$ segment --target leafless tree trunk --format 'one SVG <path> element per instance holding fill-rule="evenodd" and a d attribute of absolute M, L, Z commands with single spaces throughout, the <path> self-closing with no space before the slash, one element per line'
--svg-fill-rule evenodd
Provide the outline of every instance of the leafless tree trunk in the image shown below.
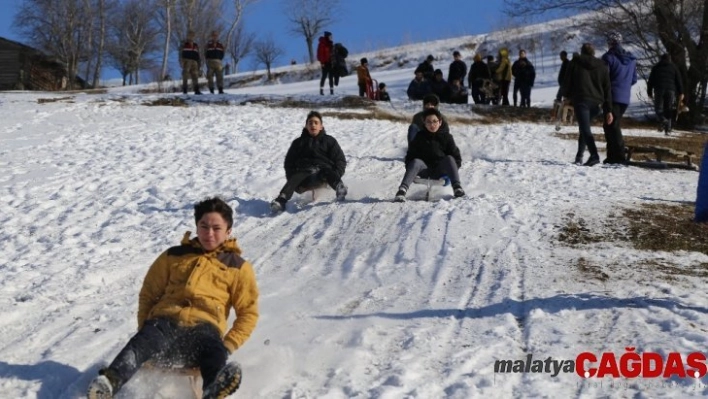
<path fill-rule="evenodd" d="M 105 43 L 107 19 L 107 13 L 109 9 L 113 8 L 112 5 L 107 3 L 106 0 L 98 0 L 98 16 L 99 20 L 98 35 L 98 45 L 96 57 L 96 62 L 93 77 L 92 85 L 94 88 L 98 86 L 103 64 L 103 59 Z M 107 1 L 111 3 L 111 0 Z"/>
<path fill-rule="evenodd" d="M 204 55 L 205 45 L 210 35 L 211 31 L 215 30 L 219 32 L 225 31 L 224 27 L 224 23 L 221 18 L 224 13 L 224 0 L 175 0 L 175 7 L 173 15 L 172 24 L 173 28 L 171 41 L 179 49 L 189 30 L 194 31 L 196 35 L 196 42 L 202 52 L 202 58 Z"/>
<path fill-rule="evenodd" d="M 290 32 L 297 36 L 304 36 L 307 45 L 310 63 L 315 63 L 315 57 L 313 49 L 313 45 L 315 37 L 324 30 L 326 26 L 330 26 L 336 21 L 341 8 L 340 0 L 281 0 L 288 20 L 291 24 Z M 336 37 L 336 32 L 332 35 Z"/>
<path fill-rule="evenodd" d="M 272 64 L 281 56 L 283 55 L 284 51 L 276 45 L 272 37 L 254 43 L 254 56 L 258 61 L 266 66 L 267 72 L 267 77 L 269 81 L 273 80 L 271 69 Z"/>
<path fill-rule="evenodd" d="M 242 27 L 243 24 L 241 23 L 245 7 L 246 8 L 251 4 L 255 3 L 260 0 L 232 0 L 234 8 L 234 15 L 230 26 L 226 35 L 226 41 L 224 45 L 227 49 L 231 49 L 231 41 L 234 40 L 234 33 L 237 32 L 237 28 Z"/>
<path fill-rule="evenodd" d="M 237 72 L 240 60 L 246 57 L 252 50 L 255 39 L 255 33 L 246 33 L 243 24 L 239 24 L 233 34 L 233 38 L 228 49 L 231 54 L 233 65 L 231 70 L 231 74 Z"/>
<path fill-rule="evenodd" d="M 687 125 L 693 125 L 700 121 L 706 94 L 704 89 L 708 83 L 708 10 L 705 0 L 637 0 L 630 2 L 619 0 L 505 0 L 505 7 L 508 14 L 513 17 L 533 15 L 539 15 L 549 11 L 562 10 L 569 12 L 597 11 L 597 17 L 589 23 L 597 35 L 612 30 L 620 32 L 624 42 L 637 49 L 638 67 L 641 74 L 646 78 L 650 69 L 658 60 L 661 53 L 668 53 L 683 76 L 685 100 L 690 109 Z"/>
<path fill-rule="evenodd" d="M 25 0 L 21 4 L 13 21 L 13 25 L 23 36 L 31 41 L 34 46 L 55 57 L 66 66 L 68 78 L 67 88 L 73 90 L 77 75 L 81 57 L 86 55 L 83 52 L 85 37 L 87 16 L 85 12 L 82 0 Z"/>
<path fill-rule="evenodd" d="M 172 34 L 172 15 L 175 4 L 175 0 L 163 0 L 160 4 L 161 9 L 165 14 L 158 14 L 158 23 L 162 24 L 164 39 L 160 80 L 164 80 L 167 75 L 170 42 Z"/>

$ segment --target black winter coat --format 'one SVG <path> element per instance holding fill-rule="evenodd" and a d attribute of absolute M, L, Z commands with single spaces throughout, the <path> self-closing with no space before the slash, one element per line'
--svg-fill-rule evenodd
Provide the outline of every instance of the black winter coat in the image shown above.
<path fill-rule="evenodd" d="M 589 101 L 598 104 L 602 104 L 603 113 L 606 114 L 610 112 L 612 107 L 612 96 L 609 71 L 605 63 L 600 59 L 590 55 L 583 54 L 574 57 L 567 70 L 565 82 L 561 87 L 563 97 L 571 99 L 575 103 Z"/>
<path fill-rule="evenodd" d="M 459 83 L 464 86 L 465 80 L 467 73 L 467 66 L 465 62 L 461 60 L 456 60 L 451 63 L 449 67 L 449 71 L 447 80 L 451 85 L 453 80 L 457 79 L 461 82 Z"/>
<path fill-rule="evenodd" d="M 482 61 L 477 61 L 472 64 L 468 77 L 468 83 L 471 88 L 475 83 L 481 87 L 483 79 L 491 79 L 491 73 L 488 65 Z"/>
<path fill-rule="evenodd" d="M 344 175 L 346 166 L 346 159 L 342 150 L 337 141 L 334 137 L 327 135 L 324 129 L 316 136 L 312 137 L 304 127 L 301 136 L 293 141 L 286 155 L 284 164 L 286 175 L 288 179 L 298 171 L 305 170 L 317 167 L 321 170 L 326 169 L 332 170 L 338 174 L 340 178 Z"/>
<path fill-rule="evenodd" d="M 662 60 L 653 67 L 650 74 L 647 84 L 647 91 L 650 96 L 653 96 L 653 90 L 668 91 L 673 91 L 678 95 L 683 94 L 682 80 L 677 67 L 669 61 L 664 61 Z"/>
<path fill-rule="evenodd" d="M 533 87 L 534 85 L 536 74 L 535 69 L 531 63 L 526 59 L 519 59 L 513 63 L 512 68 L 512 74 L 515 79 L 515 84 L 522 87 Z"/>
<path fill-rule="evenodd" d="M 461 157 L 459 148 L 456 145 L 452 136 L 447 128 L 442 125 L 437 132 L 432 133 L 425 128 L 416 134 L 414 139 L 409 143 L 409 147 L 405 159 L 407 165 L 412 159 L 420 159 L 430 168 L 435 168 L 440 161 L 449 155 L 453 156 L 459 169 L 461 165 Z"/>

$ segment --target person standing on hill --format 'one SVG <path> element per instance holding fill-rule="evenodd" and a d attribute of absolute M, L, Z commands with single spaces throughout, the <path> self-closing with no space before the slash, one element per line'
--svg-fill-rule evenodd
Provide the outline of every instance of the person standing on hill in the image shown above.
<path fill-rule="evenodd" d="M 613 123 L 603 125 L 607 146 L 607 157 L 603 163 L 612 164 L 626 164 L 625 148 L 620 124 L 623 115 L 630 103 L 631 93 L 631 88 L 637 81 L 636 58 L 629 52 L 623 49 L 621 45 L 622 36 L 617 32 L 609 32 L 606 36 L 609 49 L 602 57 L 609 70 L 612 92 L 612 105 Z"/>
<path fill-rule="evenodd" d="M 207 75 L 207 80 L 210 93 L 214 94 L 214 75 L 216 78 L 216 84 L 219 94 L 224 94 L 223 87 L 223 70 L 222 61 L 225 53 L 223 44 L 218 41 L 218 31 L 211 31 L 211 40 L 207 42 L 206 51 Z"/>
<path fill-rule="evenodd" d="M 603 110 L 605 124 L 610 126 L 613 122 L 612 106 L 613 100 L 609 75 L 607 67 L 601 60 L 595 57 L 595 50 L 592 44 L 586 43 L 582 45 L 580 54 L 573 57 L 567 73 L 566 79 L 562 86 L 562 94 L 564 98 L 572 101 L 575 115 L 579 128 L 578 149 L 576 154 L 575 163 L 587 166 L 594 166 L 600 162 L 597 148 L 591 130 L 591 120 L 597 116 Z M 586 145 L 590 153 L 590 158 L 583 164 L 583 157 Z"/>
<path fill-rule="evenodd" d="M 475 104 L 488 104 L 489 100 L 482 89 L 485 80 L 492 79 L 488 65 L 483 62 L 481 53 L 477 53 L 474 57 L 474 61 L 470 68 L 468 79 L 468 83 L 471 90 L 472 97 Z"/>
<path fill-rule="evenodd" d="M 332 59 L 334 44 L 332 40 L 332 33 L 328 31 L 325 31 L 323 36 L 319 38 L 317 53 L 317 58 L 321 65 L 322 76 L 320 82 L 320 95 L 324 95 L 324 84 L 326 79 L 328 79 L 330 90 L 330 94 L 333 94 L 334 80 L 334 72 L 333 70 Z"/>
<path fill-rule="evenodd" d="M 409 84 L 407 89 L 407 93 L 409 100 L 422 100 L 427 94 L 431 93 L 431 89 L 430 82 L 424 77 L 423 72 L 418 67 L 415 71 L 415 76 Z"/>
<path fill-rule="evenodd" d="M 336 43 L 333 48 L 332 59 L 332 72 L 334 76 L 334 86 L 337 87 L 339 82 L 340 77 L 346 77 L 349 73 L 346 63 L 346 59 L 348 55 L 348 49 L 340 43 Z"/>
<path fill-rule="evenodd" d="M 499 83 L 499 88 L 502 105 L 510 105 L 508 94 L 512 76 L 511 65 L 507 48 L 501 48 L 498 53 L 498 57 L 499 61 L 495 71 L 495 75 L 496 79 Z"/>
<path fill-rule="evenodd" d="M 447 81 L 451 83 L 456 79 L 458 79 L 461 85 L 464 86 L 464 80 L 467 74 L 467 65 L 462 59 L 461 55 L 459 51 L 454 51 L 453 54 L 454 61 L 450 64 L 448 76 Z"/>
<path fill-rule="evenodd" d="M 657 121 L 660 125 L 661 130 L 667 135 L 671 132 L 672 126 L 672 121 L 674 117 L 672 110 L 674 103 L 679 104 L 683 99 L 683 90 L 682 81 L 679 70 L 671 61 L 669 54 L 663 54 L 657 64 L 653 66 L 647 84 L 647 88 L 648 96 L 654 100 L 654 107 Z"/>
<path fill-rule="evenodd" d="M 372 79 L 368 67 L 368 62 L 367 58 L 363 58 L 360 60 L 360 64 L 357 68 L 357 75 L 359 91 L 359 96 L 364 97 L 367 93 L 367 87 L 371 87 L 373 91 L 372 83 Z"/>
<path fill-rule="evenodd" d="M 567 51 L 560 51 L 559 55 L 561 62 L 561 68 L 560 68 L 557 80 L 559 87 L 556 96 L 556 100 L 560 102 L 562 95 L 562 91 L 561 87 L 564 81 L 565 81 L 565 77 L 567 72 L 568 66 L 570 62 L 567 55 Z"/>
<path fill-rule="evenodd" d="M 194 42 L 195 34 L 193 31 L 189 31 L 186 39 L 181 46 L 179 61 L 182 68 L 182 88 L 183 94 L 188 94 L 188 81 L 191 76 L 193 88 L 196 95 L 201 95 L 199 88 L 198 80 L 201 60 L 199 52 L 199 48 L 196 42 Z"/>
<path fill-rule="evenodd" d="M 517 93 L 520 92 L 521 96 L 520 107 L 530 107 L 530 97 L 531 89 L 534 84 L 536 72 L 533 66 L 526 56 L 526 53 L 523 49 L 519 51 L 519 58 L 512 64 L 512 74 L 514 77 L 513 98 L 514 106 L 517 107 Z"/>
<path fill-rule="evenodd" d="M 420 70 L 423 74 L 423 77 L 429 82 L 433 80 L 434 76 L 434 70 L 433 64 L 434 58 L 432 55 L 428 55 L 424 61 L 420 63 L 416 69 L 416 71 Z"/>

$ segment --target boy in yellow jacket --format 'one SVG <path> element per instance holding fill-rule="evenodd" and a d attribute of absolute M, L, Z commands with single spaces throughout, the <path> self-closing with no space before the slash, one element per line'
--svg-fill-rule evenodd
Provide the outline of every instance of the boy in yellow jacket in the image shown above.
<path fill-rule="evenodd" d="M 241 370 L 236 362 L 227 363 L 229 355 L 242 346 L 255 328 L 258 317 L 258 290 L 252 264 L 240 257 L 241 251 L 234 238 L 229 238 L 233 223 L 233 211 L 221 198 L 214 197 L 195 204 L 194 209 L 197 237 L 190 239 L 191 231 L 185 234 L 180 246 L 171 247 L 160 255 L 147 272 L 139 295 L 138 330 L 109 366 L 99 371 L 99 376 L 93 380 L 88 389 L 88 399 L 111 398 L 130 379 L 145 362 L 151 360 L 163 365 L 181 365 L 199 367 L 203 381 L 203 399 L 223 398 L 236 391 L 241 381 Z M 226 325 L 231 308 L 235 310 L 236 320 L 227 332 Z"/>

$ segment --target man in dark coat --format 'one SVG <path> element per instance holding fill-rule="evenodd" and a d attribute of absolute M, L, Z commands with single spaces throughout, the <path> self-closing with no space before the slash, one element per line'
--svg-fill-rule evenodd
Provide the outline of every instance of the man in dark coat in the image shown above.
<path fill-rule="evenodd" d="M 683 98 L 683 89 L 681 76 L 679 70 L 672 62 L 668 54 L 663 54 L 657 64 L 652 68 L 647 85 L 648 96 L 654 100 L 654 105 L 657 121 L 660 125 L 661 129 L 668 135 L 672 128 L 672 121 L 674 117 L 672 108 L 677 98 L 679 103 Z"/>
<path fill-rule="evenodd" d="M 345 172 L 346 166 L 346 159 L 342 150 L 335 138 L 326 134 L 322 121 L 321 114 L 312 110 L 306 117 L 306 125 L 303 129 L 300 137 L 293 141 L 286 155 L 284 165 L 287 181 L 279 195 L 270 205 L 273 212 L 279 212 L 284 210 L 287 202 L 298 188 L 319 186 L 325 182 L 335 190 L 338 201 L 343 201 L 347 193 L 347 188 L 343 183 L 341 179 Z"/>
<path fill-rule="evenodd" d="M 467 74 L 467 65 L 462 59 L 461 55 L 459 51 L 454 51 L 453 54 L 454 61 L 450 64 L 448 76 L 447 81 L 451 83 L 457 78 L 462 86 L 464 86 L 464 79 Z"/>
<path fill-rule="evenodd" d="M 416 71 L 419 70 L 423 73 L 424 78 L 429 81 L 432 81 L 434 73 L 434 68 L 432 62 L 434 61 L 434 57 L 432 55 L 428 55 L 424 61 L 417 66 Z"/>
<path fill-rule="evenodd" d="M 425 96 L 431 92 L 430 82 L 423 76 L 423 71 L 418 68 L 415 71 L 415 76 L 409 84 L 407 91 L 408 98 L 411 100 L 422 100 Z"/>
<path fill-rule="evenodd" d="M 512 64 L 512 74 L 514 77 L 514 81 L 513 96 L 514 106 L 517 106 L 517 92 L 520 92 L 521 96 L 520 107 L 530 107 L 530 93 L 535 81 L 535 69 L 529 60 L 527 59 L 525 50 L 519 50 L 519 58 Z"/>
<path fill-rule="evenodd" d="M 348 49 L 340 43 L 336 43 L 333 48 L 332 61 L 332 66 L 334 78 L 334 86 L 338 86 L 339 81 L 340 77 L 346 77 L 349 73 L 346 63 L 346 59 L 348 55 Z"/>
<path fill-rule="evenodd" d="M 604 115 L 605 124 L 609 125 L 613 123 L 612 104 L 612 94 L 607 66 L 599 59 L 594 56 L 595 50 L 591 43 L 585 43 L 581 48 L 581 53 L 573 58 L 569 67 L 565 82 L 562 86 L 563 97 L 572 101 L 575 115 L 579 128 L 578 149 L 574 163 L 589 166 L 593 166 L 599 163 L 599 154 L 591 130 L 591 120 L 602 111 Z M 590 158 L 583 164 L 583 157 L 586 145 L 590 153 Z"/>
<path fill-rule="evenodd" d="M 488 104 L 489 100 L 482 89 L 485 80 L 491 80 L 491 74 L 488 65 L 483 62 L 481 53 L 477 53 L 474 57 L 474 61 L 470 68 L 468 79 L 468 83 L 471 90 L 472 97 L 475 104 Z"/>
<path fill-rule="evenodd" d="M 442 103 L 450 103 L 451 91 L 452 93 L 449 83 L 443 78 L 443 74 L 441 70 L 437 69 L 434 73 L 434 79 L 430 83 L 431 90 L 433 94 L 437 95 Z"/>
<path fill-rule="evenodd" d="M 570 62 L 567 55 L 567 53 L 564 49 L 559 55 L 561 62 L 561 66 L 559 71 L 557 80 L 559 87 L 556 97 L 556 101 L 561 101 L 562 91 L 561 87 L 565 79 L 566 73 Z"/>
<path fill-rule="evenodd" d="M 623 115 L 630 103 L 631 93 L 631 88 L 637 81 L 636 58 L 629 52 L 623 49 L 621 45 L 622 36 L 617 32 L 609 32 L 606 37 L 609 50 L 601 57 L 608 67 L 610 78 L 613 104 L 612 105 L 613 122 L 609 124 L 604 124 L 603 127 L 607 145 L 607 157 L 603 162 L 610 164 L 622 164 L 626 163 L 625 148 L 620 124 Z"/>
<path fill-rule="evenodd" d="M 463 197 L 465 193 L 461 185 L 458 169 L 461 165 L 461 159 L 460 150 L 456 145 L 453 137 L 448 130 L 442 128 L 443 117 L 437 109 L 430 108 L 423 111 L 424 121 L 424 129 L 418 133 L 410 143 L 405 159 L 406 171 L 395 197 L 395 201 L 404 202 L 408 189 L 417 175 L 424 175 L 430 178 L 438 178 L 445 175 L 450 179 L 455 198 Z"/>

